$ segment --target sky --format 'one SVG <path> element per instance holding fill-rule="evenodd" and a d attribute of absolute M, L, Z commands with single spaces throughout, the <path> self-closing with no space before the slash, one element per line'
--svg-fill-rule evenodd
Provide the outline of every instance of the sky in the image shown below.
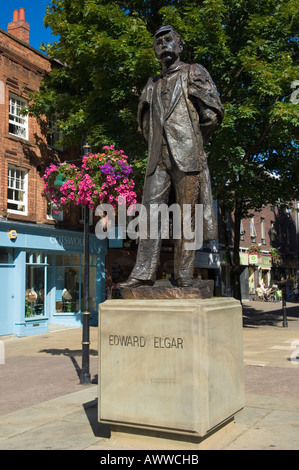
<path fill-rule="evenodd" d="M 46 11 L 46 6 L 51 0 L 9 0 L 11 1 L 2 2 L 0 10 L 0 27 L 7 32 L 7 26 L 9 22 L 12 22 L 13 16 L 13 10 L 23 8 L 25 9 L 25 20 L 30 24 L 29 45 L 39 50 L 42 42 L 55 42 L 55 36 L 51 34 L 51 28 L 45 28 L 43 21 Z"/>

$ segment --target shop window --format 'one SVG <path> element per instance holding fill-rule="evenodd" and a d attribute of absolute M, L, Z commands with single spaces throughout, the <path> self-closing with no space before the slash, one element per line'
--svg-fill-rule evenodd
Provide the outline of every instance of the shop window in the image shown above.
<path fill-rule="evenodd" d="M 56 266 L 60 266 L 63 265 L 63 255 L 56 255 Z"/>
<path fill-rule="evenodd" d="M 43 315 L 45 314 L 44 308 L 45 294 L 44 290 L 45 280 L 45 267 L 41 266 L 31 266 L 27 265 L 26 268 L 26 281 L 25 304 L 25 317 L 29 317 Z"/>
<path fill-rule="evenodd" d="M 8 212 L 20 214 L 27 215 L 27 199 L 28 177 L 28 171 L 24 169 L 19 168 L 12 166 L 8 166 L 7 196 L 7 208 Z"/>
<path fill-rule="evenodd" d="M 85 208 L 86 207 L 82 206 L 80 208 L 80 215 L 79 222 L 80 224 L 84 224 L 85 218 Z M 89 211 L 89 225 L 93 225 L 93 212 L 90 208 Z"/>
<path fill-rule="evenodd" d="M 44 252 L 34 251 L 26 251 L 26 273 L 25 306 L 25 317 L 27 318 L 37 316 L 43 316 L 46 314 L 45 309 L 45 289 L 47 273 L 47 257 Z"/>
<path fill-rule="evenodd" d="M 13 249 L 8 248 L 0 247 L 0 264 L 13 264 Z"/>
<path fill-rule="evenodd" d="M 21 98 L 14 95 L 10 94 L 9 99 L 9 133 L 24 139 L 28 139 L 28 115 L 22 113 L 21 109 L 27 105 L 27 101 Z"/>
<path fill-rule="evenodd" d="M 49 260 L 49 255 L 45 255 L 45 254 L 46 253 L 34 250 L 33 250 L 31 251 L 27 251 L 26 254 L 26 263 L 31 264 L 48 264 Z"/>
<path fill-rule="evenodd" d="M 56 212 L 55 207 L 55 205 L 49 201 L 47 203 L 47 218 L 48 220 L 63 221 L 63 211 L 60 211 Z"/>
<path fill-rule="evenodd" d="M 64 255 L 64 264 L 67 265 L 71 265 L 72 263 L 72 259 L 71 255 Z"/>
<path fill-rule="evenodd" d="M 79 267 L 67 267 L 61 266 L 56 268 L 56 280 L 55 284 L 56 288 L 56 312 L 60 313 L 65 312 L 73 312 L 75 313 L 80 311 L 80 300 L 82 287 L 81 282 L 81 275 Z"/>
<path fill-rule="evenodd" d="M 72 257 L 72 261 L 74 265 L 78 265 L 79 267 L 80 263 L 80 255 L 78 254 L 73 254 Z"/>
<path fill-rule="evenodd" d="M 84 255 L 74 254 L 65 254 L 63 255 L 56 255 L 55 283 L 56 291 L 56 301 L 55 308 L 57 313 L 78 313 L 84 311 Z M 97 307 L 96 290 L 96 255 L 90 255 L 89 278 L 89 311 L 95 311 Z"/>

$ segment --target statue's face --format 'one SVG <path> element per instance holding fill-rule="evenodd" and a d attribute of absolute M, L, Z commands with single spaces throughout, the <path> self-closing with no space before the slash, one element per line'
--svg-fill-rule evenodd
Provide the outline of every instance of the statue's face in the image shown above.
<path fill-rule="evenodd" d="M 172 61 L 178 57 L 182 51 L 182 46 L 180 41 L 177 35 L 171 31 L 160 35 L 155 39 L 154 44 L 154 48 L 156 56 L 159 61 Z"/>

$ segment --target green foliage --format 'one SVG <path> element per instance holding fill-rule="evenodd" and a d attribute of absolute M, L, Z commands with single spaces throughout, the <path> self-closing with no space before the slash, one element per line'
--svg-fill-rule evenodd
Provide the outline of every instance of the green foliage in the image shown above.
<path fill-rule="evenodd" d="M 159 67 L 154 56 L 151 34 L 147 31 L 145 23 L 139 18 L 138 14 L 129 14 L 116 2 L 88 0 L 54 0 L 48 5 L 44 25 L 50 26 L 54 34 L 59 36 L 59 40 L 50 44 L 44 45 L 44 50 L 53 61 L 53 71 L 45 78 L 40 92 L 33 96 L 33 103 L 30 107 L 30 113 L 38 116 L 42 114 L 59 116 L 58 124 L 62 132 L 64 145 L 79 144 L 87 137 L 94 150 L 108 143 L 120 144 L 131 155 L 144 154 L 144 142 L 141 134 L 137 134 L 136 112 L 140 93 L 149 75 L 157 73 Z"/>
<path fill-rule="evenodd" d="M 183 60 L 187 62 L 199 62 L 207 68 L 217 85 L 225 110 L 225 117 L 222 125 L 206 147 L 213 179 L 214 196 L 221 200 L 227 210 L 235 210 L 238 201 L 239 217 L 246 217 L 250 212 L 278 199 L 287 201 L 298 196 L 298 105 L 290 101 L 292 82 L 299 79 L 298 53 L 299 49 L 298 31 L 299 9 L 297 0 L 129 0 L 125 1 L 91 0 L 52 0 L 48 6 L 45 22 L 59 37 L 58 41 L 43 47 L 53 62 L 53 71 L 44 81 L 41 91 L 35 95 L 30 111 L 37 116 L 41 114 L 58 114 L 65 145 L 78 143 L 87 138 L 95 151 L 103 145 L 113 143 L 122 148 L 140 163 L 138 171 L 143 169 L 146 147 L 143 138 L 137 129 L 136 118 L 139 95 L 148 78 L 159 73 L 160 67 L 154 56 L 152 41 L 154 31 L 162 24 L 172 24 L 181 34 L 184 40 Z"/>
<path fill-rule="evenodd" d="M 164 23 L 171 22 L 182 34 L 186 41 L 185 50 L 186 59 L 201 62 L 210 72 L 220 92 L 225 111 L 224 123 L 206 148 L 213 177 L 215 197 L 221 200 L 227 210 L 235 210 L 237 200 L 243 203 L 238 205 L 242 217 L 247 217 L 250 211 L 260 209 L 263 204 L 274 203 L 279 198 L 287 201 L 298 196 L 298 131 L 299 117 L 298 106 L 290 101 L 291 83 L 299 77 L 298 55 L 299 45 L 298 31 L 299 13 L 298 3 L 293 0 L 205 0 L 200 2 L 188 1 L 180 8 L 169 6 L 163 8 Z"/>

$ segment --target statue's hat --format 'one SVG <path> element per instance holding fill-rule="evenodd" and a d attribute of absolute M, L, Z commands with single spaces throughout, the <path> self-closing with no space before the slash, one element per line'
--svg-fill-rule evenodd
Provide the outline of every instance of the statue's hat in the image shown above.
<path fill-rule="evenodd" d="M 170 25 L 160 27 L 155 33 L 154 36 L 155 38 L 160 35 L 171 31 L 175 33 L 175 34 L 181 38 L 178 32 Z"/>

